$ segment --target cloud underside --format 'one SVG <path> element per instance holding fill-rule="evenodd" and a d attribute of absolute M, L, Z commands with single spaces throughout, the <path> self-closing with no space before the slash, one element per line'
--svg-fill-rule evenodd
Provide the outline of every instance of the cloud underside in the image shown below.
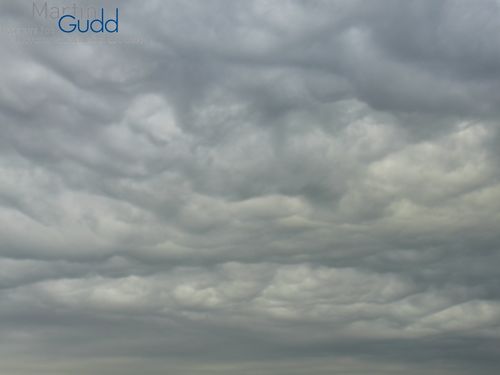
<path fill-rule="evenodd" d="M 53 374 L 169 374 L 176 375 L 241 374 L 493 374 L 499 366 L 500 328 L 500 186 L 499 182 L 500 8 L 495 1 L 259 1 L 149 1 L 145 6 L 120 0 L 120 37 L 136 40 L 113 45 L 87 42 L 50 43 L 51 34 L 30 44 L 19 28 L 45 24 L 48 20 L 32 16 L 32 2 L 1 4 L 0 121 L 0 372 L 10 375 Z"/>

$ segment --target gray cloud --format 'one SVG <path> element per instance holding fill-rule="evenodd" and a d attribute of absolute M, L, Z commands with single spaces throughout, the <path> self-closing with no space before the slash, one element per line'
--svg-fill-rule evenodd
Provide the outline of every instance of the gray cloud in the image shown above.
<path fill-rule="evenodd" d="M 500 88 L 498 34 L 500 30 L 499 3 L 492 1 L 227 1 L 149 1 L 144 4 L 126 1 L 105 4 L 121 7 L 119 43 L 107 44 L 99 40 L 77 40 L 29 28 L 46 26 L 48 21 L 32 16 L 32 1 L 1 4 L 0 128 L 0 373 L 10 374 L 226 374 L 494 374 L 498 366 L 500 306 L 498 266 L 500 208 L 498 103 Z M 88 1 L 84 6 L 102 6 L 98 1 Z"/>

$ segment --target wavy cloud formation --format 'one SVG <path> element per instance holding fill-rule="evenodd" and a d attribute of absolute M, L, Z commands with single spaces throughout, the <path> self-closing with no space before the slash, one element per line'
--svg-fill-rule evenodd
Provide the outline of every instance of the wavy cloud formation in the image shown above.
<path fill-rule="evenodd" d="M 131 1 L 107 2 L 106 7 L 120 6 L 120 43 L 73 39 L 29 29 L 46 27 L 47 20 L 32 15 L 32 1 L 1 3 L 0 129 L 0 373 L 15 375 L 48 374 L 298 375 L 309 374 L 495 374 L 499 367 L 500 311 L 500 130 L 498 125 L 500 92 L 500 4 L 494 0 L 350 1 L 149 1 L 143 4 Z M 84 5 L 103 6 L 94 0 Z"/>

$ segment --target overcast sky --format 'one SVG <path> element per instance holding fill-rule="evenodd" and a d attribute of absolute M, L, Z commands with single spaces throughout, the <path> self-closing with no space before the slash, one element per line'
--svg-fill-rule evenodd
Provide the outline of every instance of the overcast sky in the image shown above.
<path fill-rule="evenodd" d="M 89 35 L 64 34 L 54 29 L 56 20 L 33 14 L 33 1 L 1 1 L 0 12 L 0 369 L 1 375 L 418 375 L 498 374 L 500 363 L 500 1 L 417 1 L 227 0 L 79 1 L 78 7 L 104 6 L 111 17 L 115 6 L 120 7 L 119 34 Z M 74 5 L 69 1 L 48 2 L 48 8 Z"/>

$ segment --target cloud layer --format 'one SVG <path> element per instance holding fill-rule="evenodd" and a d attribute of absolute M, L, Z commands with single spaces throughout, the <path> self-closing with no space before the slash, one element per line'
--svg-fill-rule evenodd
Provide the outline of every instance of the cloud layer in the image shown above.
<path fill-rule="evenodd" d="M 498 127 L 500 90 L 500 3 L 493 1 L 237 1 L 166 1 L 106 3 L 106 7 L 120 6 L 120 33 L 114 44 L 39 31 L 51 21 L 32 16 L 32 1 L 0 4 L 2 58 L 0 68 L 0 372 L 10 375 L 52 374 L 274 374 L 494 374 L 499 365 L 500 311 L 500 135 Z M 103 6 L 89 0 L 84 6 Z"/>

